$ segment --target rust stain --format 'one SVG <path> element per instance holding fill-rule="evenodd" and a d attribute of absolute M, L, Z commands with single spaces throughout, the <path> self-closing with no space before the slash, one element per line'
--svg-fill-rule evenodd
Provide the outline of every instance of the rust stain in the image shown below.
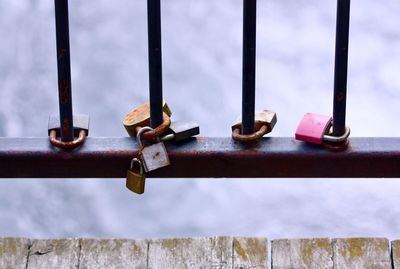
<path fill-rule="evenodd" d="M 67 49 L 65 48 L 61 48 L 59 51 L 59 55 L 58 59 L 60 60 L 66 55 L 67 51 Z"/>
<path fill-rule="evenodd" d="M 341 102 L 345 99 L 345 95 L 341 92 L 339 93 L 338 93 L 336 97 L 337 101 Z"/>
<path fill-rule="evenodd" d="M 65 134 L 69 132 L 69 123 L 70 123 L 68 119 L 66 117 L 63 122 L 63 133 Z"/>
<path fill-rule="evenodd" d="M 70 89 L 69 82 L 68 80 L 61 80 L 59 85 L 60 89 L 60 100 L 61 104 L 67 104 L 70 98 L 69 89 Z"/>
<path fill-rule="evenodd" d="M 202 142 L 207 140 L 207 137 L 202 136 L 198 136 L 197 138 L 196 136 L 196 140 L 199 142 Z"/>
<path fill-rule="evenodd" d="M 135 128 L 138 126 L 150 126 L 150 106 L 149 102 L 144 104 L 134 109 L 125 116 L 123 120 L 123 123 L 125 127 Z M 173 115 L 172 114 L 168 106 L 164 100 L 163 105 L 163 112 L 167 114 L 169 116 Z"/>

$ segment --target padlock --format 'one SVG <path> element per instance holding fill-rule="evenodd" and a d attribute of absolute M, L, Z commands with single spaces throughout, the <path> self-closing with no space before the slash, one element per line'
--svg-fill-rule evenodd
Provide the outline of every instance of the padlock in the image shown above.
<path fill-rule="evenodd" d="M 264 111 L 257 111 L 255 114 L 255 130 L 259 130 L 262 126 L 266 125 L 268 129 L 268 133 L 272 131 L 277 122 L 277 116 L 275 112 L 267 110 L 262 110 Z M 239 117 L 236 121 L 232 126 L 232 132 L 236 129 L 241 129 L 242 123 L 242 119 L 243 118 Z"/>
<path fill-rule="evenodd" d="M 87 137 L 89 134 L 89 116 L 87 115 L 73 115 L 73 123 L 74 127 L 73 129 L 74 137 L 78 137 L 79 135 L 80 131 L 84 130 Z M 60 138 L 60 120 L 59 116 L 51 116 L 49 117 L 48 126 L 48 135 L 50 135 L 50 132 L 54 130 L 56 131 L 56 136 Z"/>
<path fill-rule="evenodd" d="M 320 145 L 326 142 L 331 143 L 341 143 L 346 141 L 350 134 L 350 128 L 346 126 L 345 133 L 341 136 L 332 136 L 332 117 L 313 113 L 306 113 L 299 124 L 294 137 L 298 140 L 306 142 Z"/>
<path fill-rule="evenodd" d="M 140 126 L 141 127 L 150 126 L 150 103 L 146 103 L 133 110 L 128 114 L 124 117 L 123 124 L 129 135 L 129 136 L 134 137 L 136 136 L 136 127 Z M 163 103 L 163 112 L 167 114 L 170 117 L 172 114 L 166 102 L 164 100 Z"/>
<path fill-rule="evenodd" d="M 192 122 L 174 121 L 176 122 L 172 122 L 168 130 L 168 132 L 165 136 L 161 137 L 161 141 L 170 141 L 177 142 L 190 138 L 199 134 L 200 132 L 199 124 Z"/>
<path fill-rule="evenodd" d="M 126 183 L 126 187 L 133 192 L 139 194 L 143 194 L 145 190 L 145 183 L 146 177 L 144 173 L 143 168 L 142 162 L 138 159 L 134 157 L 131 161 L 130 167 L 127 172 Z M 135 168 L 135 164 L 139 168 L 137 169 Z"/>
<path fill-rule="evenodd" d="M 146 173 L 166 166 L 170 165 L 168 154 L 165 147 L 164 143 L 158 138 L 156 143 L 144 146 L 141 137 L 144 132 L 150 131 L 154 130 L 150 127 L 144 127 L 139 130 L 136 137 L 140 150 L 139 155 L 142 161 L 144 169 Z"/>

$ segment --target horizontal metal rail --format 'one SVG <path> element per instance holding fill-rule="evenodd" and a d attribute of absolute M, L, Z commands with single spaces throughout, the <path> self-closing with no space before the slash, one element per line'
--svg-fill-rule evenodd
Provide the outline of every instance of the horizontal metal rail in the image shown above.
<path fill-rule="evenodd" d="M 334 152 L 288 138 L 266 138 L 257 143 L 244 145 L 235 142 L 228 138 L 213 138 L 199 137 L 177 145 L 170 143 L 166 143 L 172 165 L 149 174 L 149 177 L 168 178 L 297 178 L 305 177 L 310 178 L 321 177 L 342 178 L 346 177 L 355 178 L 387 178 L 400 177 L 400 138 L 352 138 L 348 150 L 341 152 Z M 138 148 L 136 142 L 130 138 L 88 138 L 86 142 L 82 147 L 69 152 L 51 147 L 47 138 L 0 138 L 0 178 L 122 178 L 126 176 L 126 171 L 132 157 L 136 156 Z"/>

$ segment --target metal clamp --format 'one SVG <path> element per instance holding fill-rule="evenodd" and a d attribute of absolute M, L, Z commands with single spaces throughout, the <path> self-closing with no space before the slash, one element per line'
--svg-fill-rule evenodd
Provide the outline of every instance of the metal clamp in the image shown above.
<path fill-rule="evenodd" d="M 50 132 L 49 139 L 51 144 L 56 147 L 63 149 L 73 149 L 78 147 L 84 144 L 86 137 L 86 132 L 85 130 L 81 130 L 79 133 L 79 134 L 78 138 L 72 141 L 65 142 L 57 139 L 57 134 L 56 130 L 51 130 Z"/>
<path fill-rule="evenodd" d="M 241 134 L 241 128 L 239 127 L 234 129 L 232 133 L 232 139 L 236 141 L 243 142 L 248 142 L 255 141 L 260 139 L 266 134 L 270 131 L 267 125 L 263 125 L 257 130 L 253 134 L 245 135 Z"/>
<path fill-rule="evenodd" d="M 165 133 L 167 131 L 171 124 L 171 120 L 169 116 L 164 112 L 163 113 L 163 123 L 156 128 L 144 127 L 139 127 L 141 126 L 136 127 L 137 138 L 140 131 L 145 128 L 146 131 L 145 132 L 141 132 L 141 139 L 152 141 L 155 140 Z"/>

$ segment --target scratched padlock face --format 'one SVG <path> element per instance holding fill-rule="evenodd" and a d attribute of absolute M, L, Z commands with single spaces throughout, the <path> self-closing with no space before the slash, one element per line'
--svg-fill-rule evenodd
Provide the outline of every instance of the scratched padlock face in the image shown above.
<path fill-rule="evenodd" d="M 314 113 L 306 113 L 303 117 L 300 123 L 297 128 L 295 135 L 296 140 L 299 140 L 305 142 L 316 144 L 322 144 L 324 136 L 327 132 L 330 126 L 331 126 L 332 118 L 331 116 L 322 115 Z"/>
<path fill-rule="evenodd" d="M 136 127 L 140 126 L 141 127 L 149 126 L 150 124 L 150 105 L 149 103 L 145 103 L 132 111 L 124 117 L 123 122 L 123 124 L 129 135 L 133 137 L 136 135 Z M 163 112 L 164 112 L 169 116 L 173 115 L 172 114 L 166 102 L 164 100 L 163 102 Z"/>
<path fill-rule="evenodd" d="M 144 168 L 146 173 L 166 166 L 170 165 L 170 161 L 164 144 L 163 142 L 159 142 L 154 144 L 146 146 L 142 149 L 141 156 L 143 163 Z"/>

